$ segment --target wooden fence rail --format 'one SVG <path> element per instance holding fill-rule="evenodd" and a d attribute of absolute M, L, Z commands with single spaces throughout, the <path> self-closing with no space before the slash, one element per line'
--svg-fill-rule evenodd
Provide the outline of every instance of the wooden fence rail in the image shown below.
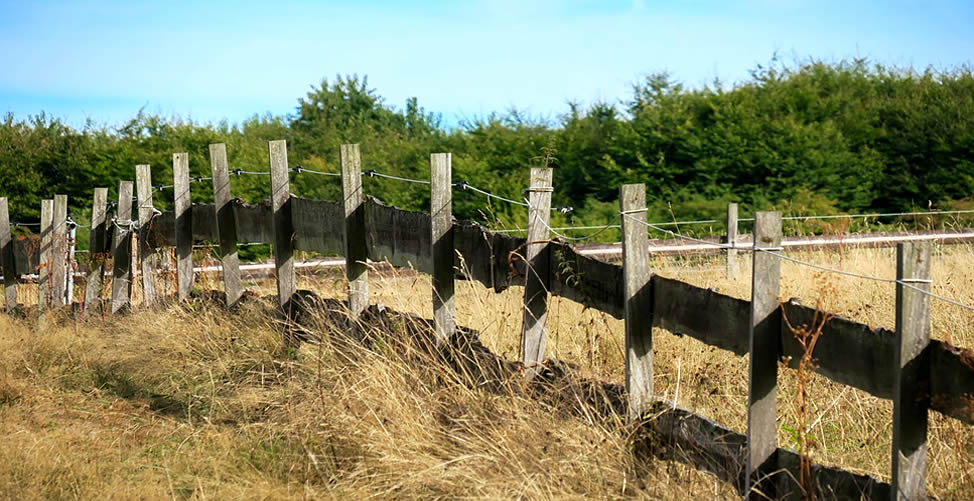
<path fill-rule="evenodd" d="M 532 169 L 527 239 L 493 232 L 473 222 L 452 220 L 450 154 L 431 155 L 431 212 L 403 211 L 362 193 L 359 145 L 344 145 L 341 150 L 343 202 L 304 199 L 289 193 L 286 143 L 277 140 L 269 143 L 271 202 L 254 206 L 232 198 L 224 144 L 209 147 L 215 204 L 190 205 L 188 155 L 174 154 L 175 211 L 152 215 L 148 166 L 139 166 L 139 225 L 123 226 L 131 220 L 132 182 L 121 182 L 114 234 L 114 276 L 111 312 L 122 311 L 131 301 L 130 235 L 138 229 L 141 263 L 162 247 L 178 247 L 178 298 L 187 299 L 192 289 L 192 242 L 219 241 L 227 305 L 233 306 L 243 294 L 236 242 L 273 243 L 280 304 L 285 316 L 296 287 L 292 252 L 298 250 L 346 256 L 349 303 L 354 314 L 368 306 L 367 261 L 386 261 L 395 266 L 408 267 L 433 276 L 434 325 L 440 340 L 451 336 L 455 324 L 454 279 L 474 280 L 498 292 L 515 285 L 525 287 L 521 361 L 529 378 L 545 361 L 545 321 L 549 294 L 573 300 L 625 320 L 626 382 L 632 418 L 643 416 L 659 399 L 653 392 L 652 327 L 658 327 L 749 358 L 748 425 L 744 448 L 745 492 L 782 495 L 792 488 L 779 471 L 795 468 L 794 455 L 776 446 L 775 392 L 779 361 L 795 369 L 804 351 L 789 325 L 810 325 L 820 312 L 793 302 L 779 303 L 781 214 L 770 212 L 756 214 L 751 302 L 652 274 L 646 253 L 645 187 L 629 184 L 619 189 L 624 261 L 621 267 L 587 256 L 548 235 L 552 170 Z M 877 329 L 836 316 L 829 316 L 812 354 L 818 363 L 815 371 L 832 380 L 894 402 L 892 484 L 871 483 L 898 499 L 924 497 L 927 410 L 974 425 L 974 352 L 929 338 L 929 297 L 916 289 L 929 290 L 929 243 L 899 246 L 896 331 Z M 6 198 L 0 198 L 0 246 L 8 309 L 11 303 L 10 277 L 30 272 L 24 249 L 11 239 Z M 51 229 L 63 226 L 64 216 L 54 201 L 43 201 L 42 216 L 41 275 L 47 277 L 43 264 L 55 260 Z M 94 224 L 104 232 L 106 189 L 95 189 Z M 102 236 L 94 236 L 93 249 L 108 249 Z M 100 268 L 87 286 L 100 288 Z M 736 207 L 728 209 L 728 221 L 736 220 Z M 99 294 L 88 290 L 86 306 Z M 728 265 L 728 274 L 736 274 L 736 262 Z M 848 485 L 862 486 L 858 476 Z M 52 294 L 43 287 L 41 300 Z M 143 277 L 153 272 L 143 267 Z"/>

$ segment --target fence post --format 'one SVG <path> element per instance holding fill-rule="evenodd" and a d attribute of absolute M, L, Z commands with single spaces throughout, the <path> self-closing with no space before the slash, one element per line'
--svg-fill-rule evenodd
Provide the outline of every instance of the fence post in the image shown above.
<path fill-rule="evenodd" d="M 294 234 L 289 187 L 289 177 L 286 140 L 269 141 L 270 177 L 273 215 L 272 220 L 274 235 L 274 253 L 279 307 L 286 321 L 285 332 L 290 332 L 290 323 L 293 297 L 296 291 L 296 281 L 293 257 L 293 240 Z M 285 335 L 286 344 L 290 343 L 290 334 Z"/>
<path fill-rule="evenodd" d="M 552 188 L 552 168 L 532 168 L 530 172 L 529 193 L 529 208 L 526 251 L 526 276 L 524 298 L 524 311 L 522 325 L 522 360 L 527 378 L 532 378 L 538 373 L 545 356 L 546 340 L 545 328 L 550 277 L 549 240 L 549 223 Z"/>
<path fill-rule="evenodd" d="M 133 194 L 133 181 L 121 181 L 119 185 L 116 219 L 116 225 L 113 238 L 113 276 L 111 313 L 115 314 L 130 306 L 131 302 L 132 280 L 131 246 L 131 225 Z"/>
<path fill-rule="evenodd" d="M 150 165 L 136 165 L 136 185 L 138 204 L 138 222 L 140 230 L 138 234 L 138 252 L 143 288 L 143 306 L 150 306 L 156 302 L 156 296 L 154 273 L 158 259 L 148 241 L 150 222 L 153 216 L 153 189 L 151 179 L 151 170 Z"/>
<path fill-rule="evenodd" d="M 454 333 L 455 325 L 454 268 L 455 254 L 452 209 L 452 188 L 451 153 L 436 153 L 431 155 L 431 206 L 432 280 L 432 294 L 435 332 L 438 345 L 447 343 Z"/>
<path fill-rule="evenodd" d="M 735 279 L 737 275 L 738 271 L 737 253 L 736 246 L 738 231 L 738 203 L 729 203 L 727 207 L 726 221 L 727 233 L 727 243 L 728 245 L 726 257 L 726 270 L 728 279 Z"/>
<path fill-rule="evenodd" d="M 106 220 L 108 188 L 94 188 L 89 245 L 89 260 L 90 266 L 86 282 L 85 298 L 84 302 L 83 315 L 87 316 L 91 308 L 99 304 L 104 273 L 104 269 L 108 244 L 107 239 Z"/>
<path fill-rule="evenodd" d="M 50 247 L 51 251 L 51 269 L 49 273 L 50 281 L 50 298 L 52 306 L 56 308 L 64 305 L 66 279 L 67 253 L 67 195 L 54 195 L 53 219 L 51 229 Z"/>
<path fill-rule="evenodd" d="M 368 307 L 369 302 L 367 254 L 364 198 L 362 188 L 360 150 L 358 144 L 343 144 L 341 148 L 341 161 L 345 224 L 346 276 L 348 280 L 349 308 L 352 314 L 357 317 Z"/>
<path fill-rule="evenodd" d="M 231 307 L 236 305 L 243 293 L 240 276 L 236 224 L 233 204 L 231 200 L 231 193 L 225 143 L 210 144 L 209 148 L 218 236 L 227 307 Z"/>
<path fill-rule="evenodd" d="M 645 186 L 641 184 L 629 184 L 620 186 L 619 197 L 620 201 L 623 257 L 625 340 L 626 350 L 626 387 L 628 395 L 630 417 L 637 419 L 650 409 L 653 399 L 653 362 L 652 341 L 653 303 L 646 220 Z"/>
<path fill-rule="evenodd" d="M 893 425 L 891 495 L 892 500 L 905 500 L 926 499 L 927 434 L 929 398 L 929 360 L 926 348 L 929 343 L 930 329 L 930 315 L 929 296 L 923 293 L 930 291 L 930 247 L 928 242 L 909 242 L 897 244 L 897 270 L 895 330 L 896 338 L 895 353 L 898 369 L 894 375 L 893 406 Z"/>
<path fill-rule="evenodd" d="M 9 218 L 8 201 L 7 197 L 0 197 L 0 269 L 3 273 L 4 279 L 4 303 L 6 312 L 13 312 L 17 306 L 17 273 L 14 255 L 14 241 L 12 237 Z"/>
<path fill-rule="evenodd" d="M 73 220 L 67 224 L 67 242 L 68 248 L 66 265 L 65 288 L 65 293 L 64 297 L 66 306 L 73 307 L 74 287 L 74 270 L 76 245 L 77 225 Z"/>
<path fill-rule="evenodd" d="M 178 298 L 182 301 L 189 299 L 193 285 L 193 263 L 192 252 L 193 244 L 192 221 L 192 212 L 188 158 L 188 153 L 174 153 L 173 158 L 174 207 L 175 236 L 177 259 L 177 278 Z"/>
<path fill-rule="evenodd" d="M 780 258 L 770 253 L 758 251 L 762 249 L 774 252 L 780 251 L 782 235 L 781 216 L 780 212 L 757 212 L 755 218 L 750 332 L 749 347 L 749 381 L 747 435 L 748 459 L 746 473 L 746 496 L 756 499 L 776 498 L 775 480 L 764 481 L 756 485 L 761 479 L 777 470 L 776 443 L 776 411 L 777 365 L 781 351 L 780 340 L 780 312 L 778 299 L 780 280 Z"/>
<path fill-rule="evenodd" d="M 44 311 L 50 307 L 51 297 L 51 279 L 50 275 L 53 267 L 52 258 L 52 239 L 53 235 L 52 231 L 52 227 L 54 208 L 54 203 L 53 199 L 47 199 L 41 201 L 40 242 L 41 246 L 37 271 L 38 279 L 38 311 Z"/>

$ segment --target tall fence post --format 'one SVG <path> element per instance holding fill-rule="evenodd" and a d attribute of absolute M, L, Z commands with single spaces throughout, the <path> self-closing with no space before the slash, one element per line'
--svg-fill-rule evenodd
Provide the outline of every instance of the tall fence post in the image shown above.
<path fill-rule="evenodd" d="M 270 176 L 273 215 L 272 220 L 274 235 L 274 254 L 279 307 L 285 319 L 285 344 L 290 345 L 290 322 L 292 318 L 292 300 L 297 288 L 293 258 L 293 247 L 294 227 L 292 217 L 289 187 L 289 175 L 286 143 L 285 139 L 268 142 L 269 148 Z"/>
<path fill-rule="evenodd" d="M 777 470 L 776 420 L 777 363 L 781 352 L 780 339 L 780 313 L 778 297 L 780 286 L 780 258 L 770 252 L 780 252 L 782 236 L 781 217 L 780 212 L 758 212 L 755 216 L 750 334 L 749 338 L 749 391 L 748 396 L 746 494 L 748 498 L 757 499 L 776 498 L 775 479 L 760 481 Z"/>
<path fill-rule="evenodd" d="M 192 221 L 192 212 L 188 158 L 188 153 L 174 153 L 173 159 L 174 207 L 175 236 L 177 260 L 177 287 L 179 300 L 184 301 L 189 299 L 193 285 L 193 263 L 192 252 L 193 244 Z"/>
<path fill-rule="evenodd" d="M 236 220 L 231 195 L 230 184 L 225 143 L 210 144 L 209 149 L 217 224 L 217 229 L 227 307 L 231 307 L 237 304 L 243 293 L 241 282 L 237 246 L 237 239 Z"/>
<path fill-rule="evenodd" d="M 653 357 L 652 346 L 653 300 L 651 286 L 646 218 L 645 186 L 641 184 L 621 185 L 619 194 L 621 217 L 623 261 L 625 338 L 626 352 L 626 385 L 629 401 L 629 413 L 634 420 L 650 410 L 653 399 Z"/>
<path fill-rule="evenodd" d="M 17 306 L 17 273 L 14 255 L 14 242 L 12 236 L 9 218 L 8 201 L 7 197 L 0 197 L 0 271 L 2 271 L 4 279 L 4 303 L 6 312 L 13 312 Z"/>
<path fill-rule="evenodd" d="M 96 305 L 100 305 L 102 284 L 104 275 L 104 270 L 108 249 L 106 222 L 108 188 L 94 188 L 89 243 L 89 270 L 86 282 L 83 315 L 87 316 Z"/>
<path fill-rule="evenodd" d="M 442 344 L 448 342 L 455 330 L 455 296 L 454 271 L 455 253 L 452 211 L 452 184 L 451 153 L 436 153 L 431 155 L 431 202 L 432 286 L 433 315 L 437 343 Z"/>
<path fill-rule="evenodd" d="M 47 199 L 41 201 L 40 242 L 40 246 L 39 259 L 37 271 L 38 279 L 38 311 L 44 311 L 50 307 L 51 299 L 51 272 L 53 268 L 52 256 L 53 252 L 52 245 L 53 236 L 52 229 L 52 225 L 54 213 L 54 203 L 53 199 Z"/>
<path fill-rule="evenodd" d="M 348 281 L 349 307 L 352 314 L 357 317 L 368 307 L 369 298 L 364 198 L 362 188 L 360 150 L 358 144 L 343 144 L 341 148 L 341 161 L 345 224 L 346 276 Z"/>
<path fill-rule="evenodd" d="M 930 395 L 928 382 L 930 371 L 927 348 L 930 335 L 930 313 L 929 296 L 923 292 L 930 291 L 930 247 L 928 242 L 910 242 L 897 244 L 897 271 L 895 333 L 896 337 L 895 354 L 896 360 L 893 390 L 893 426 L 891 496 L 893 500 L 905 500 L 926 499 L 925 483 L 926 479 L 928 413 Z"/>
<path fill-rule="evenodd" d="M 51 269 L 49 273 L 51 290 L 50 295 L 52 306 L 56 308 L 64 305 L 66 281 L 67 253 L 68 236 L 67 231 L 67 195 L 54 195 L 53 219 L 51 229 Z"/>
<path fill-rule="evenodd" d="M 728 246 L 726 253 L 726 271 L 728 279 L 735 279 L 738 273 L 738 266 L 736 245 L 738 233 L 738 203 L 729 203 L 727 206 L 726 220 L 727 234 L 726 242 Z"/>
<path fill-rule="evenodd" d="M 150 306 L 156 302 L 157 296 L 155 285 L 155 270 L 158 260 L 156 255 L 148 240 L 150 222 L 153 217 L 153 188 L 151 180 L 151 165 L 136 165 L 136 185 L 138 204 L 138 222 L 140 230 L 138 234 L 138 252 L 143 288 L 143 306 Z"/>
<path fill-rule="evenodd" d="M 74 278 L 77 225 L 72 219 L 67 224 L 67 241 L 68 249 L 67 253 L 64 300 L 66 305 L 73 308 L 74 288 Z"/>
<path fill-rule="evenodd" d="M 131 302 L 132 281 L 131 244 L 131 225 L 133 194 L 133 181 L 121 181 L 119 185 L 116 221 L 113 238 L 113 275 L 111 313 L 115 314 L 130 306 Z"/>
<path fill-rule="evenodd" d="M 546 346 L 546 334 L 545 330 L 550 276 L 549 222 L 552 191 L 552 176 L 553 172 L 551 168 L 532 168 L 530 172 L 529 193 L 529 208 L 526 251 L 526 276 L 524 296 L 524 311 L 522 325 L 522 361 L 524 365 L 526 378 L 532 378 L 541 371 L 540 364 L 544 361 Z"/>

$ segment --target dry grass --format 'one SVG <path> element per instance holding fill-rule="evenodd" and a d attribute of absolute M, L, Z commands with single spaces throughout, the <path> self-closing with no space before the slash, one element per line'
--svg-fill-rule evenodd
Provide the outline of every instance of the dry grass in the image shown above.
<path fill-rule="evenodd" d="M 0 499 L 178 498 L 209 499 L 370 498 L 735 498 L 733 489 L 683 465 L 631 457 L 624 419 L 566 412 L 556 405 L 531 399 L 514 380 L 493 389 L 476 387 L 438 364 L 421 363 L 390 345 L 364 345 L 328 342 L 303 346 L 297 356 L 283 356 L 279 335 L 266 307 L 254 302 L 233 315 L 205 303 L 85 323 L 57 317 L 28 322 L 0 316 L 0 465 Z M 747 360 L 659 330 L 655 341 L 656 389 L 663 397 L 739 431 L 744 431 Z M 808 412 L 817 419 L 811 433 L 819 439 L 812 459 L 885 478 L 889 472 L 891 404 L 813 375 Z M 621 383 L 623 358 L 622 323 L 608 316 L 556 297 L 549 312 L 549 353 L 578 366 L 584 375 Z M 826 278 L 811 269 L 783 264 L 782 298 L 798 297 L 813 305 L 826 281 L 839 292 L 828 299 L 832 312 L 875 326 L 893 327 L 893 285 L 843 278 Z M 458 285 L 458 324 L 481 331 L 481 341 L 503 358 L 518 359 L 521 291 L 515 288 L 498 295 L 473 283 Z M 974 498 L 974 429 L 932 412 L 928 488 L 943 499 Z M 745 299 L 749 294 L 749 267 L 734 281 L 726 280 L 721 262 L 695 258 L 667 258 L 654 261 L 657 272 Z M 974 305 L 974 256 L 969 246 L 953 246 L 935 254 L 934 291 Z M 428 278 L 404 274 L 371 280 L 372 302 L 431 317 Z M 893 277 L 894 251 L 877 249 L 801 255 L 815 262 L 867 274 Z M 933 302 L 933 335 L 962 346 L 974 347 L 974 313 Z M 795 392 L 794 370 L 781 371 L 778 425 L 789 426 L 797 422 L 788 398 Z M 343 282 L 332 275 L 300 282 L 325 296 L 342 297 Z M 344 329 L 321 316 L 323 330 Z M 259 284 L 257 291 L 272 295 L 273 284 Z M 789 436 L 782 430 L 778 444 L 789 445 Z"/>

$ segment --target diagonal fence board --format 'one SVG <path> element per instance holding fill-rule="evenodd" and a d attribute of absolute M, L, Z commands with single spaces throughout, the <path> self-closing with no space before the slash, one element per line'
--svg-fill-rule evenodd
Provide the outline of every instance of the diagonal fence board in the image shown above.
<path fill-rule="evenodd" d="M 298 197 L 291 195 L 291 202 L 292 217 L 295 235 L 295 249 L 305 251 L 342 255 L 345 253 L 343 236 L 345 229 L 345 220 L 344 207 L 340 202 L 322 201 Z"/>
<path fill-rule="evenodd" d="M 570 245 L 554 241 L 551 245 L 551 293 L 607 313 L 622 320 L 624 312 L 623 298 L 624 294 L 623 267 L 579 254 Z"/>
<path fill-rule="evenodd" d="M 833 315 L 826 323 L 815 347 L 814 356 L 819 366 L 816 372 L 834 381 L 854 387 L 881 398 L 888 399 L 892 397 L 895 340 L 893 332 L 883 329 L 872 329 L 865 325 Z M 782 305 L 783 314 L 780 331 L 783 355 L 791 357 L 788 366 L 796 369 L 802 355 L 802 348 L 788 327 L 788 322 L 794 327 L 813 325 L 816 318 L 821 316 L 815 309 L 789 301 Z"/>
<path fill-rule="evenodd" d="M 386 261 L 395 266 L 412 268 L 425 273 L 430 273 L 432 269 L 431 255 L 432 249 L 431 240 L 431 218 L 429 214 L 409 211 L 386 205 L 374 197 L 368 196 L 365 203 L 366 211 L 367 244 L 368 258 L 373 261 Z"/>
<path fill-rule="evenodd" d="M 712 346 L 730 351 L 739 356 L 747 355 L 749 348 L 749 334 L 750 302 L 715 292 L 676 280 L 655 275 L 652 281 L 654 292 L 654 326 L 660 327 L 678 335 L 687 335 Z"/>

